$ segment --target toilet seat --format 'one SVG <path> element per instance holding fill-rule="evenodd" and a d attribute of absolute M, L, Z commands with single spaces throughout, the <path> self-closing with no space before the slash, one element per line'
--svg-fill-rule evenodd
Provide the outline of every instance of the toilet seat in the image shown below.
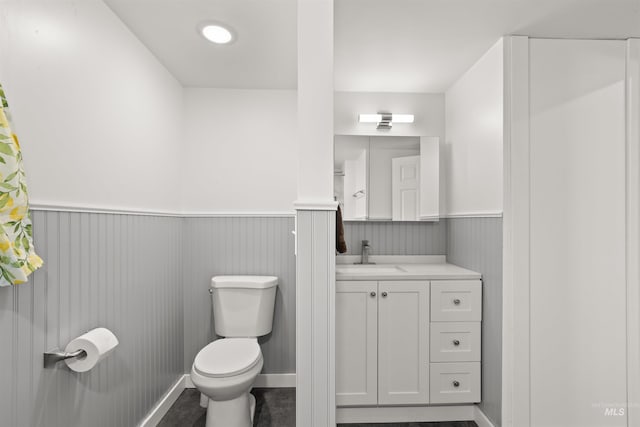
<path fill-rule="evenodd" d="M 229 377 L 241 374 L 250 370 L 261 360 L 261 353 L 260 348 L 255 338 L 228 338 L 224 339 L 219 339 L 205 346 L 196 356 L 193 367 L 196 372 L 203 376 L 211 378 L 218 378 Z"/>

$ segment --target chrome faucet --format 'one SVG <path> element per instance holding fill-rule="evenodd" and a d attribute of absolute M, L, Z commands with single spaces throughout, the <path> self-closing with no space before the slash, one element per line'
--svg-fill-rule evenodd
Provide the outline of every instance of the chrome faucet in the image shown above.
<path fill-rule="evenodd" d="M 361 255 L 361 262 L 355 264 L 375 264 L 374 262 L 370 262 L 369 259 L 370 251 L 371 247 L 368 240 L 362 240 Z"/>

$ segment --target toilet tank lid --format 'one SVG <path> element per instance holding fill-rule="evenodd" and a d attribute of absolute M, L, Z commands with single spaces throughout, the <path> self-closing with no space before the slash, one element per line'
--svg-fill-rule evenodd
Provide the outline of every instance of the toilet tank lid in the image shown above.
<path fill-rule="evenodd" d="M 278 278 L 273 276 L 251 276 L 248 275 L 244 276 L 216 276 L 211 279 L 211 288 L 234 288 L 257 289 L 264 289 L 276 286 L 278 282 Z"/>

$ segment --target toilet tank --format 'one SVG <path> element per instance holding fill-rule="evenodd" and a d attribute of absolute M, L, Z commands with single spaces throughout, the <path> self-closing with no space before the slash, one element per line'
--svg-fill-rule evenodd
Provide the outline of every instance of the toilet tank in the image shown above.
<path fill-rule="evenodd" d="M 216 276 L 211 279 L 211 293 L 215 331 L 217 335 L 225 337 L 256 337 L 268 334 L 272 329 L 275 299 L 278 277 L 268 276 Z"/>

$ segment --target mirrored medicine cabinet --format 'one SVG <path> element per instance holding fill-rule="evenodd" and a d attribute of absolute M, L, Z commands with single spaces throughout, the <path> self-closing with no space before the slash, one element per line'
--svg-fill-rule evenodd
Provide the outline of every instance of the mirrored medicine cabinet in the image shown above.
<path fill-rule="evenodd" d="M 435 221 L 439 220 L 440 204 L 440 139 L 435 137 L 383 136 L 336 135 L 334 139 L 334 193 L 341 207 L 343 220 L 412 221 Z"/>

